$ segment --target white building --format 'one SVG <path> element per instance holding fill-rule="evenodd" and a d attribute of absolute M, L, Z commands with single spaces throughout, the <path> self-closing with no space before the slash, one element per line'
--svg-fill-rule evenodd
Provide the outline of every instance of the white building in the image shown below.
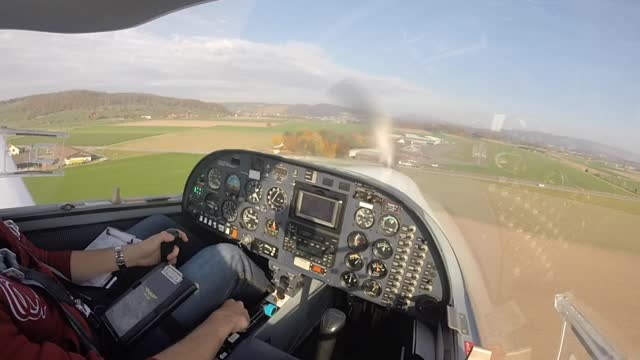
<path fill-rule="evenodd" d="M 10 144 L 8 148 L 8 150 L 11 155 L 12 156 L 19 155 L 21 151 L 20 149 L 12 144 Z"/>
<path fill-rule="evenodd" d="M 405 133 L 403 137 L 398 140 L 397 139 L 397 143 L 403 144 L 424 145 L 439 145 L 442 141 L 442 139 L 436 137 L 423 135 L 419 135 L 410 133 Z"/>

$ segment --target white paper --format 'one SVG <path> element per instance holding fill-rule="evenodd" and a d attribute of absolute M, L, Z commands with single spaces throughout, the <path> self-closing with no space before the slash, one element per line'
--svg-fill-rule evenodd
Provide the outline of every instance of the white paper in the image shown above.
<path fill-rule="evenodd" d="M 90 243 L 84 250 L 96 250 L 100 249 L 113 248 L 117 246 L 126 246 L 138 243 L 142 241 L 133 235 L 108 226 L 92 243 Z M 88 280 L 80 285 L 88 286 L 104 287 L 109 281 L 112 278 L 111 273 L 107 273 Z M 115 261 L 115 252 L 114 254 L 114 263 Z"/>

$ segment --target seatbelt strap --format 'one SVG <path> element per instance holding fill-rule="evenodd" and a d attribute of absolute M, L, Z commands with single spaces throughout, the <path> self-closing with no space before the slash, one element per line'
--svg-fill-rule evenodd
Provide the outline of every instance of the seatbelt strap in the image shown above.
<path fill-rule="evenodd" d="M 98 348 L 90 335 L 85 330 L 82 325 L 63 304 L 75 307 L 86 317 L 87 321 L 95 324 L 97 329 L 98 321 L 87 305 L 83 303 L 80 299 L 76 299 L 60 284 L 49 276 L 35 270 L 23 267 L 17 263 L 15 254 L 6 248 L 0 250 L 0 273 L 16 280 L 28 286 L 41 288 L 58 303 L 59 307 L 65 315 L 71 326 L 78 335 L 83 345 L 88 351 L 92 351 L 100 355 Z"/>

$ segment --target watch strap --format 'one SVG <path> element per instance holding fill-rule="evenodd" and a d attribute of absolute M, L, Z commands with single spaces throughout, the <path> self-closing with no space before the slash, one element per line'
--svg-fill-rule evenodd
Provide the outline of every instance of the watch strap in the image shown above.
<path fill-rule="evenodd" d="M 116 266 L 117 264 L 119 270 L 122 270 L 127 268 L 125 259 L 124 254 L 123 246 L 116 246 L 114 250 L 115 250 L 115 258 Z"/>

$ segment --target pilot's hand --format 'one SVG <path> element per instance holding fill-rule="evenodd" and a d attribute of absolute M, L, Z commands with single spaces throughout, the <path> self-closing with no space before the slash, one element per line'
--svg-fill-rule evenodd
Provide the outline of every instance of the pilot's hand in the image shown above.
<path fill-rule="evenodd" d="M 223 303 L 223 305 L 211 314 L 207 320 L 208 323 L 214 328 L 226 328 L 229 333 L 240 332 L 244 330 L 249 326 L 250 318 L 248 313 L 244 306 L 243 302 L 230 299 Z"/>
<path fill-rule="evenodd" d="M 160 259 L 161 255 L 161 244 L 164 242 L 170 242 L 174 240 L 174 236 L 166 231 L 162 232 L 152 236 L 145 240 L 134 245 L 129 246 L 124 249 L 125 261 L 128 266 L 153 266 L 165 260 L 170 264 L 175 265 L 179 253 L 179 249 L 176 245 L 172 251 L 167 257 L 167 259 Z M 180 238 L 187 243 L 188 239 L 184 232 L 177 230 Z"/>

